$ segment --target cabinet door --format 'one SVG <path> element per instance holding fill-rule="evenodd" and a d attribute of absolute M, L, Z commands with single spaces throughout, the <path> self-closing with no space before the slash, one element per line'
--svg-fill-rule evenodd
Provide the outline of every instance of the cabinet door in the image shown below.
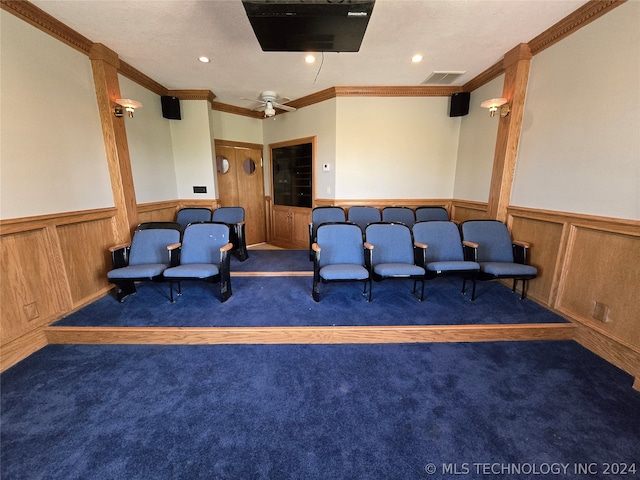
<path fill-rule="evenodd" d="M 276 205 L 273 205 L 273 213 L 272 236 L 271 242 L 276 245 L 285 248 L 289 248 L 291 241 L 291 229 L 292 221 L 290 208 Z"/>
<path fill-rule="evenodd" d="M 305 249 L 309 247 L 309 225 L 311 221 L 311 210 L 306 208 L 291 208 L 292 214 L 291 241 L 293 248 L 298 248 Z"/>

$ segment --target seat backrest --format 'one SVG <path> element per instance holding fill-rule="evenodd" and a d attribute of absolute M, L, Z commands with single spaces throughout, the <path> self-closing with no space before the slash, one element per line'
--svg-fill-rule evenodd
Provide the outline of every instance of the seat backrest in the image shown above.
<path fill-rule="evenodd" d="M 134 232 L 135 233 L 141 230 L 152 229 L 173 229 L 181 231 L 181 225 L 177 222 L 145 222 L 137 225 Z"/>
<path fill-rule="evenodd" d="M 415 222 L 415 213 L 411 208 L 407 207 L 386 207 L 382 209 L 382 222 L 399 222 L 403 223 L 411 228 Z"/>
<path fill-rule="evenodd" d="M 356 225 L 349 223 L 337 223 L 326 223 L 318 227 L 316 244 L 321 248 L 320 261 L 320 267 L 331 264 L 353 264 L 364 265 L 364 248 L 362 230 Z"/>
<path fill-rule="evenodd" d="M 458 227 L 455 223 L 448 221 L 441 221 L 435 220 L 416 223 L 413 228 L 413 235 L 416 242 L 424 243 L 428 245 L 426 252 L 426 262 L 452 261 L 464 261 L 462 245 Z"/>
<path fill-rule="evenodd" d="M 409 227 L 403 224 L 395 223 L 380 222 L 371 224 L 366 227 L 365 233 L 366 241 L 374 246 L 372 253 L 372 263 L 375 265 L 385 263 L 414 263 L 414 256 L 412 235 Z"/>
<path fill-rule="evenodd" d="M 325 206 L 321 207 L 316 207 L 312 210 L 312 214 L 311 221 L 314 225 L 319 225 L 323 223 L 332 222 L 344 222 L 346 218 L 344 210 L 342 207 L 330 206 Z"/>
<path fill-rule="evenodd" d="M 447 211 L 444 207 L 434 206 L 426 206 L 424 207 L 418 207 L 415 212 L 416 222 L 424 221 L 449 221 L 449 216 Z"/>
<path fill-rule="evenodd" d="M 196 222 L 207 221 L 211 221 L 212 213 L 211 209 L 203 207 L 187 207 L 179 210 L 176 215 L 176 222 L 180 224 L 183 230 L 190 223 Z"/>
<path fill-rule="evenodd" d="M 180 264 L 192 264 L 196 263 L 211 264 L 220 264 L 220 248 L 229 243 L 229 227 L 226 223 L 218 222 L 208 222 L 192 224 L 187 227 L 183 235 L 180 259 Z"/>
<path fill-rule="evenodd" d="M 229 224 L 236 224 L 245 221 L 245 212 L 243 207 L 235 206 L 230 207 L 221 207 L 213 211 L 212 220 L 216 222 L 223 222 Z"/>
<path fill-rule="evenodd" d="M 167 247 L 180 241 L 180 229 L 152 228 L 137 230 L 134 234 L 129 255 L 129 265 L 154 264 L 169 264 L 169 256 Z"/>
<path fill-rule="evenodd" d="M 508 230 L 505 224 L 496 220 L 470 220 L 462 223 L 462 229 L 463 239 L 469 241 L 478 243 L 477 262 L 514 262 L 512 241 Z"/>
<path fill-rule="evenodd" d="M 352 222 L 358 225 L 364 231 L 368 223 L 381 222 L 381 214 L 379 209 L 375 207 L 371 206 L 351 206 L 348 211 L 348 221 Z"/>

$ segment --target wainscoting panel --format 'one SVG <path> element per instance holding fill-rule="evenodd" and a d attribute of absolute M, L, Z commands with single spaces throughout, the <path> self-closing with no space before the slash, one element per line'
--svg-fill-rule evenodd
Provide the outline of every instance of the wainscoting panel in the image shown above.
<path fill-rule="evenodd" d="M 527 295 L 546 305 L 552 305 L 555 297 L 555 287 L 557 283 L 554 278 L 559 258 L 563 251 L 563 222 L 545 221 L 521 217 L 512 217 L 510 228 L 513 240 L 523 241 L 530 243 L 529 256 L 529 263 L 538 269 L 538 277 L 529 282 Z"/>
<path fill-rule="evenodd" d="M 640 285 L 640 221 L 610 218 L 514 207 L 509 207 L 508 212 L 513 239 L 531 242 L 531 263 L 539 269 L 539 277 L 530 283 L 529 297 L 582 326 L 576 340 L 604 358 L 637 377 L 640 375 L 640 334 L 638 293 Z"/>
<path fill-rule="evenodd" d="M 68 285 L 73 304 L 72 308 L 76 309 L 89 303 L 108 291 L 110 287 L 106 274 L 111 267 L 109 248 L 116 244 L 113 234 L 111 219 L 98 219 L 98 220 L 59 226 L 57 230 L 61 250 L 67 275 Z"/>
<path fill-rule="evenodd" d="M 461 223 L 467 220 L 486 219 L 488 214 L 487 212 L 488 206 L 486 202 L 478 202 L 459 200 L 453 200 L 451 203 L 451 218 L 457 222 Z"/>
<path fill-rule="evenodd" d="M 620 342 L 632 345 L 640 350 L 640 331 L 639 324 L 640 302 L 639 298 L 640 286 L 640 240 L 638 236 L 627 235 L 585 227 L 573 226 L 570 237 L 569 248 L 562 275 L 562 287 L 559 292 L 556 309 L 589 326 L 605 332 Z"/>
<path fill-rule="evenodd" d="M 171 201 L 169 202 L 156 202 L 138 205 L 138 222 L 140 223 L 162 221 L 174 221 L 179 206 L 177 201 Z"/>
<path fill-rule="evenodd" d="M 2 306 L 0 313 L 0 369 L 4 370 L 40 348 L 46 344 L 42 328 L 105 294 L 109 288 L 105 273 L 110 264 L 108 248 L 117 242 L 113 224 L 116 213 L 115 207 L 93 210 L 2 220 L 0 226 L 1 277 L 0 290 Z"/>
<path fill-rule="evenodd" d="M 60 267 L 57 256 L 58 247 L 52 239 L 51 226 L 5 235 L 0 238 L 1 258 L 1 271 L 2 280 L 0 287 L 2 304 L 1 317 L 2 326 L 0 340 L 3 345 L 40 326 L 48 324 L 70 308 L 71 299 L 64 287 L 67 283 L 65 273 Z"/>

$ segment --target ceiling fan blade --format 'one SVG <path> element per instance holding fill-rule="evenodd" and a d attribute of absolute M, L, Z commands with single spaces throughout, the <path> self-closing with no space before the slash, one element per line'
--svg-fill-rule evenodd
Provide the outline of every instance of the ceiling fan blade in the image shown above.
<path fill-rule="evenodd" d="M 295 111 L 296 111 L 296 108 L 286 105 L 274 102 L 272 102 L 273 107 L 276 108 L 290 112 Z"/>

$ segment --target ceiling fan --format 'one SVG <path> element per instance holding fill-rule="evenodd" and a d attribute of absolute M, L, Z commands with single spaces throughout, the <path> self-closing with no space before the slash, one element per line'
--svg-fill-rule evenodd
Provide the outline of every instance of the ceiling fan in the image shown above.
<path fill-rule="evenodd" d="M 260 94 L 260 98 L 256 100 L 254 99 L 243 98 L 243 99 L 255 102 L 260 102 L 259 106 L 253 109 L 255 111 L 264 111 L 265 115 L 265 118 L 274 116 L 276 113 L 275 108 L 290 112 L 297 110 L 295 108 L 284 104 L 292 100 L 287 97 L 280 97 L 273 91 L 264 91 Z"/>

